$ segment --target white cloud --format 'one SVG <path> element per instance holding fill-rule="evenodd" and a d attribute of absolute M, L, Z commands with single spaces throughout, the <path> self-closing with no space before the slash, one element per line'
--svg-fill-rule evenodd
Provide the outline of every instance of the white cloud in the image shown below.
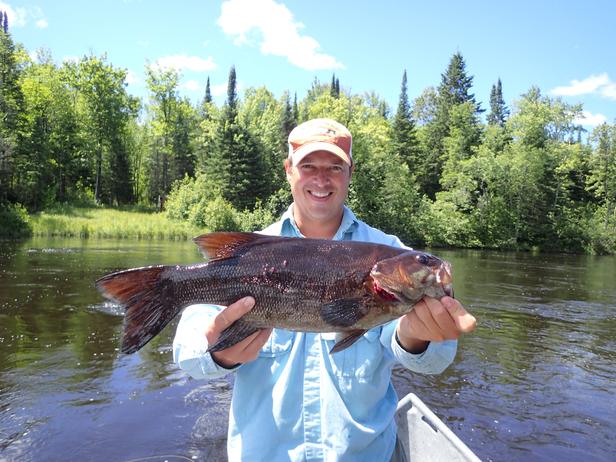
<path fill-rule="evenodd" d="M 21 7 L 15 8 L 11 7 L 8 3 L 0 2 L 0 10 L 6 13 L 8 18 L 9 31 L 11 27 L 22 27 L 26 25 L 26 20 L 28 15 L 26 9 Z"/>
<path fill-rule="evenodd" d="M 24 8 L 25 7 L 12 7 L 8 4 L 0 1 L 0 10 L 7 13 L 9 30 L 14 27 L 25 27 L 29 21 L 34 21 L 36 28 L 47 28 L 48 23 L 41 8 L 37 6 Z"/>
<path fill-rule="evenodd" d="M 572 80 L 569 86 L 563 86 L 557 87 L 551 90 L 551 93 L 560 96 L 573 96 L 593 93 L 603 86 L 610 83 L 607 73 L 604 73 L 599 75 L 592 75 L 581 81 L 576 80 Z"/>
<path fill-rule="evenodd" d="M 343 64 L 339 62 L 332 56 L 319 52 L 320 45 L 315 39 L 309 36 L 300 34 L 303 24 L 295 22 L 292 14 L 285 5 L 277 3 L 273 0 L 227 0 L 222 5 L 221 14 L 217 22 L 225 34 L 234 37 L 234 43 L 239 46 L 244 44 L 259 45 L 262 53 L 286 57 L 291 64 L 306 70 L 345 68 Z"/>
<path fill-rule="evenodd" d="M 194 80 L 188 80 L 182 87 L 190 91 L 198 91 L 202 89 L 201 85 L 198 81 Z"/>
<path fill-rule="evenodd" d="M 174 55 L 162 57 L 157 60 L 155 64 L 163 68 L 173 68 L 179 71 L 184 70 L 188 70 L 198 72 L 205 72 L 216 69 L 217 66 L 214 62 L 211 56 L 205 59 L 195 56 L 189 56 L 182 54 L 180 55 Z"/>
<path fill-rule="evenodd" d="M 225 94 L 227 91 L 227 83 L 222 83 L 224 84 L 215 85 L 211 85 L 210 88 L 211 94 L 214 96 L 219 96 Z"/>
<path fill-rule="evenodd" d="M 581 115 L 573 120 L 573 123 L 580 125 L 587 126 L 595 127 L 602 124 L 606 122 L 607 118 L 602 114 L 593 114 L 587 111 L 582 111 Z"/>
<path fill-rule="evenodd" d="M 601 95 L 605 96 L 605 97 L 616 100 L 616 83 L 612 82 L 608 84 L 601 87 L 600 91 Z"/>
<path fill-rule="evenodd" d="M 616 82 L 611 81 L 607 73 L 603 73 L 598 75 L 592 75 L 580 81 L 576 80 L 572 80 L 569 86 L 560 86 L 550 90 L 550 93 L 559 96 L 576 96 L 590 94 L 597 94 L 606 98 L 615 99 L 616 101 Z"/>
<path fill-rule="evenodd" d="M 213 96 L 218 96 L 225 95 L 226 97 L 228 83 L 226 82 L 224 83 L 210 86 L 210 91 Z M 238 81 L 236 85 L 236 90 L 238 94 L 244 89 L 244 83 Z"/>

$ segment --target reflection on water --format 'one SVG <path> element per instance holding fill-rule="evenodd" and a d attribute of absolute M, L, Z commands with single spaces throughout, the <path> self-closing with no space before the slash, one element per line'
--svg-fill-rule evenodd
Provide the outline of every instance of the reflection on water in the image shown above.
<path fill-rule="evenodd" d="M 0 243 L 0 460 L 136 460 L 159 455 L 161 460 L 216 460 L 224 453 L 228 407 L 232 390 L 231 377 L 208 382 L 190 380 L 171 363 L 170 344 L 175 322 L 138 354 L 130 356 L 118 354 L 123 309 L 102 299 L 95 290 L 93 280 L 108 272 L 122 268 L 161 263 L 193 263 L 202 259 L 192 243 L 57 240 L 36 239 L 21 243 Z M 483 460 L 612 460 L 616 450 L 612 429 L 616 416 L 616 401 L 613 396 L 616 377 L 616 258 L 465 251 L 435 251 L 454 263 L 456 295 L 480 319 L 476 332 L 462 339 L 456 363 L 440 376 L 421 376 L 396 368 L 393 379 L 400 396 L 414 390 Z"/>

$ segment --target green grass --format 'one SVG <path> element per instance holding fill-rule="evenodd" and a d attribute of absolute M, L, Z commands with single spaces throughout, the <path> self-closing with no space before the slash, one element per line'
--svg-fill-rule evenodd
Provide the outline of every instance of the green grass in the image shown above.
<path fill-rule="evenodd" d="M 203 233 L 203 230 L 184 222 L 170 220 L 162 213 L 99 208 L 84 208 L 64 206 L 64 207 L 38 213 L 31 216 L 30 220 L 33 236 L 40 236 L 98 238 L 131 239 L 168 240 L 185 240 Z"/>

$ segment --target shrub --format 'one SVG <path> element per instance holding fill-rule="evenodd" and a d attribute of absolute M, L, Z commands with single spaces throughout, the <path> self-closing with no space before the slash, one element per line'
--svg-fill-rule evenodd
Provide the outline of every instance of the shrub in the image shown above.
<path fill-rule="evenodd" d="M 19 204 L 6 204 L 4 205 L 0 205 L 0 237 L 16 238 L 21 237 L 27 237 L 32 235 L 32 229 L 27 211 L 24 207 Z"/>

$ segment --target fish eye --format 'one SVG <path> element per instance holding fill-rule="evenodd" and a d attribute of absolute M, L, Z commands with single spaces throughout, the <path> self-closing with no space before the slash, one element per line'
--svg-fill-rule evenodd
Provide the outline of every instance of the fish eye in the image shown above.
<path fill-rule="evenodd" d="M 416 258 L 419 263 L 423 265 L 427 265 L 429 262 L 429 258 L 428 256 L 424 254 L 421 254 L 416 257 Z"/>

